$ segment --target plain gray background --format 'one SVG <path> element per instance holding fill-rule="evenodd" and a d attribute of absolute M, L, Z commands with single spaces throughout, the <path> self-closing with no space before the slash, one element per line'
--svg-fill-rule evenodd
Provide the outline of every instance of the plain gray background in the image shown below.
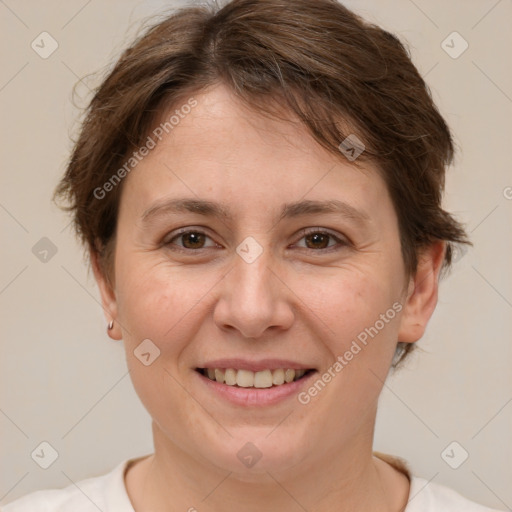
<path fill-rule="evenodd" d="M 0 504 L 37 489 L 65 486 L 91 476 L 106 473 L 125 458 L 152 453 L 150 419 L 134 391 L 126 367 L 122 342 L 112 342 L 105 333 L 106 325 L 97 290 L 69 226 L 69 219 L 50 202 L 51 194 L 64 169 L 79 115 L 70 98 L 73 85 L 90 73 L 107 68 L 132 37 L 146 17 L 179 2 L 120 0 L 97 1 L 73 0 L 26 1 L 0 0 L 2 66 L 0 73 L 1 137 L 2 141 L 0 211 L 3 256 L 0 271 L 0 297 L 2 338 L 0 414 L 1 452 Z M 510 64 L 512 4 L 509 0 L 436 0 L 350 1 L 344 4 L 408 41 L 414 61 L 425 76 L 440 109 L 453 130 L 459 151 L 447 178 L 446 207 L 465 223 L 475 246 L 460 257 L 451 275 L 442 281 L 439 305 L 420 345 L 424 350 L 409 361 L 406 368 L 388 380 L 382 394 L 374 449 L 406 458 L 416 475 L 450 486 L 471 499 L 501 509 L 512 508 L 512 372 L 512 275 L 511 264 L 512 177 L 509 152 L 511 144 L 512 76 Z M 40 468 L 30 455 L 44 440 L 58 452 L 58 459 L 47 469 Z M 58 44 L 57 50 L 44 60 L 30 45 L 47 31 Z M 92 78 L 81 81 L 77 89 L 82 106 L 96 80 Z M 456 470 L 449 466 L 461 461 L 467 451 L 468 457 Z M 469 48 L 454 59 L 467 43 Z"/>

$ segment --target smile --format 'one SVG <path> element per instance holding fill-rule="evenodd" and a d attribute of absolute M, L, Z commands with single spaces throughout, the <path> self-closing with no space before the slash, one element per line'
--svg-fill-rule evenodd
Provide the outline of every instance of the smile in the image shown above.
<path fill-rule="evenodd" d="M 254 372 L 250 370 L 229 368 L 225 369 L 219 368 L 198 368 L 197 371 L 206 377 L 213 381 L 230 386 L 246 388 L 268 388 L 280 386 L 299 380 L 314 370 L 296 369 L 288 369 L 282 368 L 273 370 L 267 369 Z"/>

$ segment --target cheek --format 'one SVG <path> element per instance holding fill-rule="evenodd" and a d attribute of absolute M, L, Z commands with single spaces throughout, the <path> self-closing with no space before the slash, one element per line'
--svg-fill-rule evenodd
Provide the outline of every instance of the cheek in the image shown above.
<path fill-rule="evenodd" d="M 334 286 L 331 280 L 316 311 L 318 315 L 329 327 L 329 332 L 323 339 L 323 343 L 330 355 L 329 367 L 324 371 L 330 373 L 325 377 L 332 378 L 333 385 L 329 384 L 331 396 L 324 404 L 335 403 L 335 410 L 330 413 L 343 415 L 348 409 L 362 418 L 373 406 L 381 391 L 382 383 L 386 378 L 396 347 L 401 306 L 398 283 L 393 279 L 391 273 L 383 272 L 376 274 L 367 269 L 363 272 L 347 272 L 338 276 L 338 281 Z"/>
<path fill-rule="evenodd" d="M 184 267 L 172 267 L 158 263 L 147 255 L 125 252 L 118 262 L 117 283 L 118 314 L 122 325 L 127 364 L 134 387 L 139 398 L 153 418 L 164 424 L 170 424 L 186 398 L 178 381 L 180 355 L 185 349 L 193 336 L 198 323 L 194 315 L 198 310 L 194 308 L 201 298 L 212 285 L 203 279 L 183 275 Z M 184 424 L 189 420 L 184 416 L 181 420 Z M 143 353 L 150 353 L 145 361 Z"/>
<path fill-rule="evenodd" d="M 399 298 L 396 294 L 397 285 L 389 274 L 370 272 L 369 268 L 358 267 L 333 276 L 318 284 L 308 296 L 307 287 L 303 284 L 304 301 L 312 297 L 316 300 L 314 312 L 309 318 L 319 318 L 315 325 L 327 325 L 320 340 L 329 354 L 326 364 L 316 381 L 300 395 L 300 404 L 308 404 L 303 413 L 314 414 L 321 424 L 321 429 L 326 438 L 337 439 L 345 435 L 347 440 L 362 428 L 374 412 L 395 349 L 398 319 L 400 306 L 394 306 Z M 340 432 L 340 424 L 345 425 L 345 432 Z"/>
<path fill-rule="evenodd" d="M 391 308 L 391 313 L 386 316 L 386 328 L 381 330 L 388 332 L 392 330 L 396 313 L 392 306 L 399 299 L 398 286 L 388 273 L 365 267 L 347 268 L 336 271 L 329 275 L 323 275 L 322 279 L 314 278 L 297 280 L 297 286 L 298 294 L 302 300 L 314 314 L 313 318 L 319 319 L 325 330 L 325 340 L 329 340 L 331 351 L 343 351 L 361 332 L 377 323 L 381 327 L 380 314 L 386 314 Z"/>
<path fill-rule="evenodd" d="M 174 350 L 180 346 L 179 339 L 185 339 L 184 332 L 192 328 L 191 320 L 201 309 L 200 301 L 205 298 L 218 280 L 218 274 L 213 270 L 201 272 L 197 267 L 189 268 L 182 266 L 170 265 L 168 261 L 146 255 L 128 254 L 118 261 L 117 275 L 117 298 L 120 321 L 126 328 L 126 341 L 132 345 L 138 343 L 143 339 L 148 338 L 154 341 L 162 351 Z"/>

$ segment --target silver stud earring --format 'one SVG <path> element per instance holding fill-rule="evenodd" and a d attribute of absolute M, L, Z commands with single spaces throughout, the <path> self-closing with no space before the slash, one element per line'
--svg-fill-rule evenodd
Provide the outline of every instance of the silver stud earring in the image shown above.
<path fill-rule="evenodd" d="M 114 322 L 115 321 L 111 320 L 108 325 L 107 328 L 109 331 L 113 329 Z"/>

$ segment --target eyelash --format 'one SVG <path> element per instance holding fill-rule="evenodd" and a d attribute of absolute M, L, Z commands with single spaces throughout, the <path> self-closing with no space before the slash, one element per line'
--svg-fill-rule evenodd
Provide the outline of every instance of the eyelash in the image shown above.
<path fill-rule="evenodd" d="M 337 242 L 337 245 L 319 249 L 312 249 L 305 247 L 300 248 L 318 253 L 325 253 L 334 251 L 350 245 L 348 241 L 340 238 L 329 231 L 317 229 L 308 230 L 307 228 L 301 231 L 301 237 L 299 241 L 307 236 L 317 234 L 326 235 L 333 239 Z M 187 234 L 194 233 L 204 235 L 211 239 L 208 234 L 200 229 L 194 229 L 186 228 L 180 231 L 179 231 L 170 239 L 162 244 L 174 251 L 185 253 L 198 252 L 206 249 L 210 249 L 212 247 L 205 247 L 194 249 L 182 248 L 173 243 L 173 240 Z"/>

